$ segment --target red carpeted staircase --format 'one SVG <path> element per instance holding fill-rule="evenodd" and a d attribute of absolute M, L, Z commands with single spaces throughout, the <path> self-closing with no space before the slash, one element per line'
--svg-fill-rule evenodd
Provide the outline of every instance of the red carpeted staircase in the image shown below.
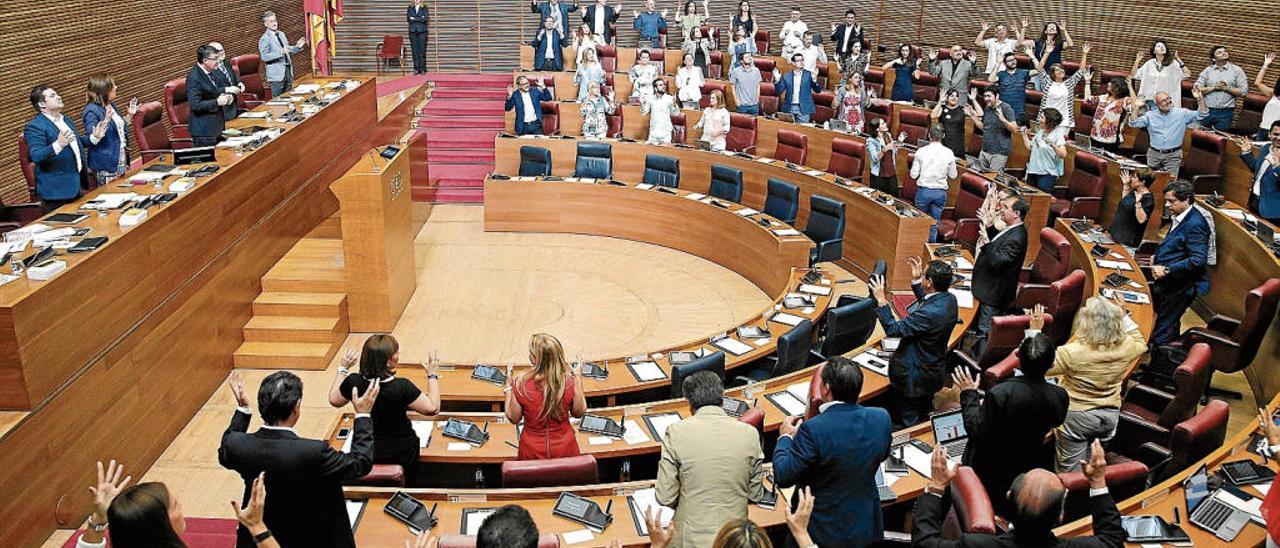
<path fill-rule="evenodd" d="M 436 87 L 419 120 L 418 131 L 426 134 L 428 153 L 428 161 L 431 184 L 415 195 L 414 200 L 444 203 L 483 203 L 483 177 L 494 170 L 494 139 L 504 128 L 504 104 L 512 77 L 506 74 L 451 74 L 435 73 L 427 75 L 427 80 L 435 81 Z"/>

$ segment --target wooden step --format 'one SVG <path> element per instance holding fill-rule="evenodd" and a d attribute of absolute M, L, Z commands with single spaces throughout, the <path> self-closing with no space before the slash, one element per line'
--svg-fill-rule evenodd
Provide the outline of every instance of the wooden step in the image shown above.
<path fill-rule="evenodd" d="M 323 221 L 304 237 L 309 238 L 332 239 L 342 239 L 340 215 L 334 214 Z"/>
<path fill-rule="evenodd" d="M 316 238 L 303 238 L 262 278 L 262 291 L 267 292 L 340 293 L 346 293 L 346 287 L 342 241 L 338 239 Z"/>
<path fill-rule="evenodd" d="M 236 368 L 259 369 L 283 369 L 324 370 L 340 345 L 330 343 L 274 342 L 245 341 L 234 353 L 233 362 Z"/>
<path fill-rule="evenodd" d="M 331 317 L 335 318 L 341 315 L 341 309 L 345 307 L 346 297 L 345 293 L 308 293 L 286 292 L 265 292 L 256 297 L 253 303 L 253 312 L 255 316 Z"/>
<path fill-rule="evenodd" d="M 253 316 L 243 328 L 245 341 L 266 342 L 331 342 L 346 335 L 346 327 L 343 318 L 334 317 Z"/>

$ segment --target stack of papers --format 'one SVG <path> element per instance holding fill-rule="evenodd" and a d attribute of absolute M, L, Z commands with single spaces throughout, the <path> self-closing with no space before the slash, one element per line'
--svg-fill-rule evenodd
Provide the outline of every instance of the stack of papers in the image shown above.
<path fill-rule="evenodd" d="M 320 86 L 316 84 L 305 84 L 293 87 L 293 93 L 300 94 L 311 94 L 320 89 Z"/>
<path fill-rule="evenodd" d="M 1097 266 L 1106 269 L 1125 271 L 1132 271 L 1132 267 L 1125 262 L 1110 260 L 1098 259 L 1096 262 Z"/>
<path fill-rule="evenodd" d="M 785 228 L 783 229 L 777 229 L 773 230 L 773 233 L 778 236 L 797 236 L 801 234 L 800 232 L 792 228 Z"/>
<path fill-rule="evenodd" d="M 820 295 L 828 295 L 832 292 L 830 287 L 825 287 L 809 284 L 801 284 L 798 289 L 800 292 Z"/>
<path fill-rule="evenodd" d="M 6 274 L 0 274 L 0 286 L 1 286 L 10 282 L 16 280 L 20 278 L 19 276 L 10 275 Z"/>
<path fill-rule="evenodd" d="M 683 419 L 678 413 L 664 413 L 662 414 L 650 415 L 646 417 L 647 422 L 649 423 L 658 439 L 665 439 L 665 433 L 670 426 L 682 421 Z"/>
<path fill-rule="evenodd" d="M 778 312 L 771 317 L 770 320 L 775 322 L 794 327 L 798 325 L 803 319 L 803 318 L 790 314 L 782 312 Z"/>
<path fill-rule="evenodd" d="M 959 256 L 955 258 L 955 266 L 957 270 L 972 270 L 974 267 L 973 263 L 972 263 L 965 258 Z"/>
<path fill-rule="evenodd" d="M 666 374 L 661 369 L 656 362 L 650 361 L 628 363 L 629 368 L 637 379 L 642 382 L 650 382 L 666 378 Z"/>
<path fill-rule="evenodd" d="M 130 182 L 136 182 L 147 183 L 162 179 L 168 175 L 169 173 L 152 171 L 140 171 L 129 178 Z"/>
<path fill-rule="evenodd" d="M 646 435 L 644 430 L 636 420 L 625 420 L 624 427 L 624 433 L 623 440 L 629 445 L 633 445 L 650 442 L 650 438 Z"/>
<path fill-rule="evenodd" d="M 852 361 L 869 370 L 887 377 L 889 365 L 887 361 L 877 356 L 870 351 L 866 351 L 852 358 Z"/>
<path fill-rule="evenodd" d="M 266 119 L 270 117 L 270 111 L 251 111 L 249 112 L 242 113 L 237 117 L 244 119 Z"/>
<path fill-rule="evenodd" d="M 664 527 L 669 525 L 674 516 L 674 509 L 660 505 L 656 500 L 656 489 L 649 488 L 634 492 L 631 496 L 637 516 L 632 516 L 641 536 L 648 535 L 647 521 L 645 518 L 652 509 L 656 509 L 659 517 L 659 524 Z"/>
<path fill-rule="evenodd" d="M 136 200 L 139 195 L 130 191 L 125 193 L 104 193 L 100 194 L 93 199 L 82 206 L 84 209 L 116 209 L 123 206 L 125 203 Z M 152 180 L 163 178 L 163 173 L 159 176 Z"/>
<path fill-rule="evenodd" d="M 1246 212 L 1242 210 L 1236 209 L 1218 209 L 1221 213 L 1231 218 L 1238 220 L 1246 220 Z"/>
<path fill-rule="evenodd" d="M 810 382 L 802 382 L 793 384 L 787 387 L 786 390 L 802 402 L 808 402 L 809 398 Z"/>
<path fill-rule="evenodd" d="M 713 345 L 735 356 L 741 355 L 751 351 L 752 349 L 749 345 L 731 337 L 726 337 L 710 343 Z"/>
<path fill-rule="evenodd" d="M 15 241 L 0 243 L 0 255 L 25 251 L 30 242 L 29 238 Z"/>
<path fill-rule="evenodd" d="M 903 459 L 909 468 L 927 478 L 931 476 L 932 459 L 930 454 L 922 451 L 909 443 L 903 447 L 902 451 Z"/>
<path fill-rule="evenodd" d="M 411 426 L 419 438 L 420 448 L 424 448 L 429 445 L 433 433 L 435 422 L 427 420 L 415 420 L 411 422 Z"/>
<path fill-rule="evenodd" d="M 699 200 L 705 197 L 705 195 L 698 193 L 692 193 L 684 195 L 685 198 L 693 200 Z"/>
<path fill-rule="evenodd" d="M 956 297 L 958 306 L 965 308 L 974 308 L 974 298 L 972 292 L 968 290 L 954 289 L 949 289 L 949 292 Z"/>
<path fill-rule="evenodd" d="M 760 212 L 756 210 L 751 208 L 746 208 L 744 207 L 734 212 L 735 214 L 746 217 L 752 215 L 759 213 Z"/>

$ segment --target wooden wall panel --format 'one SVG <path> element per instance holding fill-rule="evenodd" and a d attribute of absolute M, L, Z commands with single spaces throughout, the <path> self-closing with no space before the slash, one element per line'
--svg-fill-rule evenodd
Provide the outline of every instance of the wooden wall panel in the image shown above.
<path fill-rule="evenodd" d="M 261 12 L 268 10 L 276 11 L 281 27 L 292 41 L 303 35 L 304 23 L 299 0 L 270 0 L 219 2 L 204 0 L 173 2 L 158 0 L 132 0 L 121 2 L 90 0 L 59 5 L 57 9 L 36 0 L 5 0 L 0 18 L 0 132 L 0 197 L 7 202 L 26 198 L 25 183 L 18 166 L 16 136 L 34 114 L 28 99 L 31 87 L 41 83 L 52 85 L 66 101 L 66 111 L 80 126 L 80 114 L 85 102 L 85 88 L 90 74 L 103 70 L 113 75 L 118 86 L 121 108 L 132 95 L 143 101 L 163 101 L 163 83 L 183 76 L 194 65 L 196 46 L 213 39 L 223 43 L 229 57 L 257 52 L 257 42 L 262 33 Z M 295 75 L 309 74 L 311 65 L 309 50 L 295 56 Z"/>

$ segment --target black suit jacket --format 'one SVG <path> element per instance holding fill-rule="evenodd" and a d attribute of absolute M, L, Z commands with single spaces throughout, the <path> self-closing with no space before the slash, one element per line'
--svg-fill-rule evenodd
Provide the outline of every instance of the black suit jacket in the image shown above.
<path fill-rule="evenodd" d="M 831 36 L 831 40 L 834 45 L 836 54 L 843 55 L 850 53 L 854 42 L 862 42 L 864 37 L 863 28 L 859 25 L 855 25 L 850 35 L 848 45 L 843 42 L 844 35 L 848 25 L 841 22 Z"/>
<path fill-rule="evenodd" d="M 406 17 L 409 27 L 409 32 L 414 33 L 424 33 L 428 32 L 429 16 L 429 10 L 425 3 L 420 9 L 416 9 L 411 4 L 406 11 Z"/>
<path fill-rule="evenodd" d="M 610 24 L 614 23 L 618 20 L 619 14 L 612 6 L 605 5 L 604 10 L 604 27 L 601 34 L 605 44 L 609 44 L 612 39 Z M 597 5 L 593 4 L 583 9 L 583 21 L 594 28 Z"/>
<path fill-rule="evenodd" d="M 240 80 L 233 69 L 230 64 L 224 61 L 211 74 L 218 85 L 223 88 L 228 87 L 240 85 Z M 238 100 L 220 108 L 224 121 L 229 121 L 235 119 L 238 114 Z"/>
<path fill-rule="evenodd" d="M 993 239 L 983 246 L 976 259 L 972 282 L 973 294 L 980 303 L 991 305 L 1004 309 L 1010 306 L 1016 298 L 1019 275 L 1027 252 L 1027 231 L 1025 225 L 1019 225 L 996 237 L 993 229 L 989 230 Z"/>
<path fill-rule="evenodd" d="M 245 481 L 244 500 L 248 500 L 253 480 L 264 471 L 267 502 L 264 512 L 264 522 L 283 547 L 354 548 L 355 544 L 342 493 L 342 481 L 367 475 L 372 466 L 374 444 L 371 419 L 363 416 L 355 420 L 350 454 L 334 450 L 325 441 L 300 438 L 291 431 L 265 428 L 247 434 L 251 415 L 237 411 L 223 436 L 218 452 L 219 464 L 237 472 Z M 255 543 L 242 525 L 237 532 L 237 548 L 255 548 Z"/>
<path fill-rule="evenodd" d="M 222 94 L 224 86 L 217 85 L 216 68 L 212 73 L 206 74 L 201 66 L 194 66 L 189 72 L 186 79 L 187 95 L 189 110 L 189 131 L 192 136 L 211 137 L 219 137 L 224 128 L 224 120 L 222 106 L 217 104 L 218 97 Z"/>
<path fill-rule="evenodd" d="M 1052 463 L 1042 462 L 1035 456 L 1044 454 L 1045 436 L 1064 421 L 1068 410 L 1069 398 L 1065 389 L 1048 383 L 1043 378 L 1013 377 L 996 384 L 981 398 L 977 390 L 965 390 L 960 396 L 965 428 L 969 438 L 962 462 L 973 469 L 982 482 L 999 515 L 1012 515 L 1006 494 L 1013 480 L 1017 475 L 1037 467 L 1049 467 Z"/>
<path fill-rule="evenodd" d="M 963 534 L 958 540 L 944 540 L 940 534 L 940 528 L 944 515 L 943 500 L 936 495 L 926 494 L 918 497 L 914 513 L 914 528 L 912 536 L 912 546 L 922 548 L 1086 548 L 1119 548 L 1123 545 L 1125 534 L 1121 524 L 1121 517 L 1111 496 L 1107 494 L 1090 497 L 1089 502 L 1092 516 L 1093 536 L 1064 539 L 1056 539 L 1050 531 L 1038 531 L 1020 530 L 997 535 L 975 534 Z"/>

